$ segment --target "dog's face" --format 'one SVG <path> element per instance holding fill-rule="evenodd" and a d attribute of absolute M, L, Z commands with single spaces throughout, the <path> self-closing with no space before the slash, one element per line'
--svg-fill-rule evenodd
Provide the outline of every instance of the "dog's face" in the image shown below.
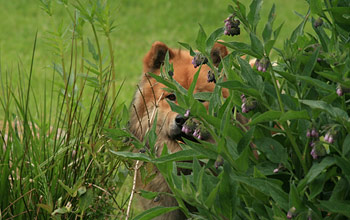
<path fill-rule="evenodd" d="M 181 133 L 181 129 L 185 120 L 183 116 L 171 111 L 170 105 L 166 101 L 177 102 L 176 95 L 165 90 L 166 86 L 158 82 L 147 74 L 150 72 L 159 75 L 161 66 L 164 61 L 166 53 L 169 52 L 169 62 L 173 64 L 174 72 L 173 78 L 181 85 L 185 88 L 188 89 L 192 82 L 195 74 L 199 69 L 193 67 L 192 60 L 193 58 L 188 51 L 169 49 L 164 43 L 159 42 L 155 42 L 144 58 L 143 63 L 143 75 L 138 90 L 135 94 L 131 109 L 130 129 L 141 141 L 147 131 L 154 122 L 154 119 L 157 114 L 157 142 L 162 145 L 166 143 L 172 152 L 180 150 L 175 140 Z M 207 74 L 210 69 L 207 65 L 202 65 L 194 92 L 212 92 L 216 84 L 207 82 Z M 227 49 L 223 45 L 215 44 L 211 52 L 211 57 L 215 65 L 218 65 L 223 57 L 227 55 Z M 208 103 L 204 103 L 207 108 Z"/>

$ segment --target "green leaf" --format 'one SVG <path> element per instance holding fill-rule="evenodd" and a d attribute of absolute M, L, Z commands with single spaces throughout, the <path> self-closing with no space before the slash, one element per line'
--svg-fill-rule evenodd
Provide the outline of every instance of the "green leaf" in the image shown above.
<path fill-rule="evenodd" d="M 194 150 L 190 149 L 188 150 L 183 150 L 157 158 L 151 161 L 154 163 L 162 163 L 174 161 L 180 161 L 193 160 L 194 157 L 201 158 L 198 156 L 202 155 L 200 153 Z"/>
<path fill-rule="evenodd" d="M 334 165 L 336 161 L 335 158 L 331 157 L 326 157 L 319 163 L 314 163 L 313 165 L 304 178 L 299 183 L 297 189 L 298 187 L 298 191 L 301 191 L 305 186 L 311 182 L 325 169 L 330 166 Z"/>
<path fill-rule="evenodd" d="M 217 160 L 216 159 L 218 155 L 218 154 L 215 149 L 215 145 L 213 145 L 209 143 L 196 143 L 192 141 L 185 139 L 184 138 L 184 142 L 188 145 L 193 149 L 202 155 L 206 156 L 209 159 Z M 209 145 L 212 145 L 210 148 Z"/>
<path fill-rule="evenodd" d="M 208 207 L 210 209 L 213 205 L 215 201 L 215 199 L 217 196 L 218 191 L 221 184 L 220 181 L 210 193 L 208 197 L 206 198 L 205 203 L 206 207 Z"/>
<path fill-rule="evenodd" d="M 269 160 L 274 163 L 280 163 L 287 164 L 288 155 L 285 147 L 284 147 L 277 141 L 271 138 L 265 137 L 259 139 L 254 142 L 259 150 L 264 153 Z"/>
<path fill-rule="evenodd" d="M 241 153 L 245 148 L 249 147 L 249 145 L 253 136 L 253 135 L 255 131 L 255 127 L 251 127 L 244 135 L 240 140 L 237 146 L 237 150 L 238 154 L 242 154 Z"/>
<path fill-rule="evenodd" d="M 324 15 L 322 8 L 322 1 L 320 0 L 310 0 L 310 6 L 311 12 L 312 14 L 316 14 L 320 16 Z"/>
<path fill-rule="evenodd" d="M 210 92 L 199 92 L 194 94 L 193 93 L 193 97 L 198 100 L 200 100 L 209 101 L 212 95 L 212 93 Z"/>
<path fill-rule="evenodd" d="M 82 196 L 79 198 L 79 207 L 81 211 L 84 211 L 93 203 L 94 199 L 93 190 L 88 188 L 87 193 L 86 193 Z"/>
<path fill-rule="evenodd" d="M 262 4 L 262 0 L 253 0 L 251 4 L 250 5 L 250 10 L 247 16 L 247 18 L 250 24 L 252 25 L 253 29 L 254 30 L 255 30 L 258 23 L 260 19 L 260 12 Z"/>
<path fill-rule="evenodd" d="M 180 42 L 178 42 L 180 45 L 184 47 L 190 51 L 190 55 L 193 56 L 195 56 L 195 53 L 190 45 L 186 43 Z"/>
<path fill-rule="evenodd" d="M 305 16 L 304 20 L 302 21 L 292 33 L 291 37 L 290 38 L 291 43 L 293 44 L 297 41 L 298 37 L 303 35 L 303 31 L 306 23 L 307 21 L 308 16 Z"/>
<path fill-rule="evenodd" d="M 334 18 L 336 24 L 340 26 L 342 28 L 347 31 L 350 29 L 350 20 L 348 15 L 350 14 L 350 7 L 331 7 L 333 8 L 329 8 L 326 10 L 330 11 Z"/>
<path fill-rule="evenodd" d="M 37 204 L 38 207 L 43 209 L 49 213 L 51 213 L 53 208 L 52 205 L 44 204 Z M 1 213 L 0 215 L 0 220 L 1 218 Z"/>
<path fill-rule="evenodd" d="M 276 72 L 284 78 L 293 84 L 297 83 L 296 82 L 296 76 L 287 72 L 279 71 L 274 69 L 275 73 Z"/>
<path fill-rule="evenodd" d="M 281 115 L 282 117 L 282 112 L 273 110 L 272 110 L 265 112 L 252 119 L 252 121 L 247 124 L 249 125 L 253 125 L 264 122 L 268 122 L 280 119 Z"/>
<path fill-rule="evenodd" d="M 342 152 L 343 156 L 347 157 L 346 156 L 350 151 L 350 134 L 348 134 L 345 139 L 343 143 Z"/>
<path fill-rule="evenodd" d="M 269 13 L 268 20 L 265 26 L 262 34 L 263 38 L 263 39 L 265 43 L 271 39 L 273 23 L 275 19 L 276 15 L 275 10 L 275 5 L 274 3 Z"/>
<path fill-rule="evenodd" d="M 325 176 L 327 176 L 324 174 L 322 174 L 315 179 L 309 184 L 310 192 L 310 199 L 313 199 L 323 191 L 323 188 L 326 180 Z"/>
<path fill-rule="evenodd" d="M 245 81 L 247 83 L 253 87 L 254 88 L 258 90 L 260 94 L 263 94 L 264 90 L 264 84 L 262 79 L 260 75 L 259 75 L 254 71 L 252 69 L 249 63 L 245 60 L 239 57 L 237 57 L 237 59 L 240 65 L 241 69 L 241 76 Z"/>
<path fill-rule="evenodd" d="M 158 207 L 154 207 L 143 212 L 134 218 L 133 220 L 149 220 L 154 219 L 154 218 L 164 214 L 178 209 L 180 207 L 168 207 L 156 206 Z"/>
<path fill-rule="evenodd" d="M 151 200 L 158 196 L 159 192 L 154 192 L 143 190 L 141 188 L 140 193 L 140 195 L 145 198 Z"/>
<path fill-rule="evenodd" d="M 135 160 L 148 161 L 148 162 L 151 161 L 151 158 L 146 155 L 142 153 L 134 153 L 126 151 L 117 151 L 119 152 L 111 150 L 110 151 L 110 152 L 118 156 Z"/>
<path fill-rule="evenodd" d="M 223 35 L 224 32 L 224 28 L 222 27 L 217 29 L 208 37 L 208 39 L 206 41 L 206 50 L 209 55 L 210 53 L 212 48 L 217 39 L 222 35 Z"/>
<path fill-rule="evenodd" d="M 231 90 L 235 90 L 240 91 L 246 94 L 247 95 L 252 96 L 256 98 L 261 101 L 262 99 L 260 92 L 256 89 L 247 86 L 238 81 L 227 81 L 225 82 L 220 83 L 216 84 L 218 85 Z"/>
<path fill-rule="evenodd" d="M 283 113 L 279 119 L 280 122 L 283 122 L 288 120 L 303 119 L 309 120 L 310 118 L 308 112 L 305 110 L 300 111 L 288 110 L 290 111 L 284 113 L 284 115 Z"/>
<path fill-rule="evenodd" d="M 350 181 L 350 161 L 347 159 L 340 157 L 336 156 L 336 163 L 342 170 L 343 174 L 347 177 L 348 181 Z"/>
<path fill-rule="evenodd" d="M 58 180 L 59 183 L 66 191 L 71 197 L 75 197 L 76 196 L 76 192 L 68 186 L 64 184 L 61 180 Z"/>
<path fill-rule="evenodd" d="M 248 55 L 255 57 L 259 57 L 259 54 L 255 53 L 250 46 L 250 45 L 240 42 L 217 42 L 219 43 L 230 48 Z"/>
<path fill-rule="evenodd" d="M 248 148 L 245 148 L 241 154 L 239 155 L 238 159 L 234 162 L 236 165 L 237 169 L 243 173 L 245 173 L 249 167 L 249 156 L 250 148 L 246 147 Z"/>
<path fill-rule="evenodd" d="M 253 32 L 250 33 L 251 47 L 253 51 L 254 52 L 260 56 L 257 57 L 255 58 L 261 59 L 264 55 L 264 48 L 262 43 Z"/>
<path fill-rule="evenodd" d="M 286 211 L 288 211 L 289 208 L 288 195 L 286 192 L 284 192 L 280 185 L 278 185 L 273 181 L 270 180 L 272 179 L 258 178 L 254 178 L 239 176 L 232 176 L 232 179 L 239 182 L 243 183 L 256 189 L 264 194 L 272 197 L 278 205 Z"/>
<path fill-rule="evenodd" d="M 317 62 L 317 59 L 319 55 L 320 49 L 320 47 L 317 47 L 317 48 L 312 55 L 305 66 L 305 67 L 302 74 L 304 76 L 311 76 L 311 74 Z"/>
<path fill-rule="evenodd" d="M 153 78 L 157 80 L 157 82 L 159 82 L 170 88 L 170 89 L 177 90 L 177 87 L 173 84 L 166 80 L 160 76 L 157 75 L 153 73 L 149 73 L 149 75 Z"/>
<path fill-rule="evenodd" d="M 320 89 L 324 90 L 328 92 L 333 92 L 335 91 L 334 87 L 320 80 L 313 78 L 309 76 L 295 76 L 299 79 Z"/>
<path fill-rule="evenodd" d="M 197 35 L 196 44 L 197 48 L 200 52 L 204 53 L 206 48 L 206 41 L 207 37 L 205 32 L 201 24 L 199 24 L 200 28 Z"/>
<path fill-rule="evenodd" d="M 302 205 L 302 200 L 296 187 L 293 182 L 290 183 L 289 201 L 289 207 L 295 207 L 297 211 L 298 210 L 301 210 L 303 206 Z"/>
<path fill-rule="evenodd" d="M 299 100 L 299 102 L 300 102 L 311 107 L 312 108 L 320 109 L 328 113 L 332 116 L 336 118 L 338 118 L 342 120 L 346 120 L 346 122 L 349 118 L 346 112 L 343 110 L 339 108 L 331 106 L 331 105 L 323 101 L 309 100 Z"/>
<path fill-rule="evenodd" d="M 319 201 L 320 203 L 320 208 L 324 209 L 332 213 L 338 213 L 347 216 L 349 219 L 350 217 L 350 202 L 349 200 L 347 201 Z"/>

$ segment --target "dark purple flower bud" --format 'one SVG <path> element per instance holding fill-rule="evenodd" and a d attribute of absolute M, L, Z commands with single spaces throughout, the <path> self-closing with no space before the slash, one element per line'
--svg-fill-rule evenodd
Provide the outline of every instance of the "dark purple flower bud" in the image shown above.
<path fill-rule="evenodd" d="M 198 52 L 193 58 L 192 63 L 196 69 L 199 65 L 206 64 L 208 61 L 208 59 L 202 54 Z"/>
<path fill-rule="evenodd" d="M 313 147 L 317 144 L 315 142 L 311 141 L 309 145 L 311 146 L 309 147 Z"/>
<path fill-rule="evenodd" d="M 212 82 L 216 83 L 215 75 L 213 71 L 211 70 L 209 70 L 207 76 L 207 81 L 208 83 Z"/>
<path fill-rule="evenodd" d="M 316 151 L 315 147 L 313 147 L 310 153 L 313 158 L 313 159 L 317 159 L 318 156 Z"/>
<path fill-rule="evenodd" d="M 240 21 L 234 19 L 235 15 L 231 15 L 231 16 L 226 19 L 225 18 L 224 24 L 225 22 L 225 27 L 224 34 L 227 35 L 232 36 L 241 34 L 240 33 L 240 29 L 239 24 L 240 26 Z"/>
<path fill-rule="evenodd" d="M 319 19 L 316 19 L 314 23 L 314 27 L 317 28 L 323 25 L 323 20 L 321 18 L 317 18 Z"/>
<path fill-rule="evenodd" d="M 174 73 L 173 71 L 169 70 L 168 73 L 169 76 L 172 77 L 173 77 Z"/>

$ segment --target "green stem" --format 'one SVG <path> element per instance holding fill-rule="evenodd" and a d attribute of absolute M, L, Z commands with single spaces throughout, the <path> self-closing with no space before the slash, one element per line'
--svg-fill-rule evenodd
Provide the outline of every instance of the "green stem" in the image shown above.
<path fill-rule="evenodd" d="M 90 25 L 91 24 L 93 32 L 96 42 L 99 58 L 99 73 L 100 71 L 99 79 L 100 89 L 99 93 L 100 97 L 100 103 L 102 103 L 103 99 L 103 73 L 102 60 L 102 56 L 99 42 L 97 34 L 96 29 L 93 23 L 91 21 Z"/>
<path fill-rule="evenodd" d="M 106 35 L 108 42 L 109 49 L 111 62 L 112 81 L 112 97 L 114 98 L 116 95 L 116 85 L 115 78 L 116 80 L 115 70 L 114 57 L 114 53 L 111 40 L 109 33 L 110 32 L 106 32 Z M 114 104 L 112 108 L 113 108 L 112 115 L 114 115 L 116 108 Z"/>
<path fill-rule="evenodd" d="M 288 125 L 285 121 L 282 125 L 286 132 L 287 136 L 291 143 L 294 151 L 296 154 L 301 164 L 305 174 L 306 174 L 308 170 L 299 148 L 293 136 L 292 135 Z M 281 112 L 284 114 L 285 113 L 283 104 L 279 90 L 278 86 L 277 85 L 277 80 L 274 73 L 272 68 L 270 68 L 270 73 L 272 78 L 273 84 L 275 88 Z"/>

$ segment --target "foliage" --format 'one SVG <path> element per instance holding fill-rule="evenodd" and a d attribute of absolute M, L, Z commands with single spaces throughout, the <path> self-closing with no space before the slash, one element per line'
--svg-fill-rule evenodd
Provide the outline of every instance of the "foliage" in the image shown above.
<path fill-rule="evenodd" d="M 186 140 L 182 146 L 184 150 L 170 155 L 165 147 L 160 158 L 156 158 L 153 150 L 156 136 L 150 131 L 145 141 L 151 148 L 144 153 L 114 152 L 120 156 L 154 163 L 163 175 L 179 204 L 179 208 L 189 217 L 196 219 L 333 219 L 350 218 L 349 206 L 350 166 L 349 152 L 350 148 L 349 94 L 350 90 L 349 16 L 350 6 L 347 1 L 309 0 L 310 9 L 285 43 L 283 49 L 274 47 L 283 26 L 274 27 L 275 7 L 272 7 L 263 31 L 259 32 L 257 28 L 260 18 L 261 0 L 253 0 L 248 7 L 237 0 L 233 0 L 234 5 L 227 8 L 231 16 L 228 24 L 234 24 L 233 28 L 237 28 L 236 18 L 250 38 L 250 43 L 233 42 L 219 42 L 234 50 L 223 59 L 221 64 L 217 70 L 210 59 L 210 50 L 215 42 L 224 34 L 223 26 L 208 36 L 201 26 L 196 41 L 195 49 L 207 58 L 216 79 L 216 88 L 212 94 L 192 94 L 193 86 L 187 91 L 166 74 L 159 76 L 152 75 L 156 80 L 165 85 L 176 94 L 178 105 L 171 104 L 173 111 L 183 114 L 189 109 L 191 117 L 201 120 L 214 140 L 214 144 L 197 139 L 195 141 Z M 179 167 L 185 167 L 192 170 L 190 175 L 176 175 Z M 236 119 L 239 113 L 251 120 L 244 126 Z M 210 101 L 208 110 L 195 98 L 199 96 L 203 100 Z M 230 96 L 225 100 L 220 91 L 225 88 L 229 90 Z M 126 136 L 124 131 L 116 130 L 114 138 Z M 304 33 L 304 27 L 312 24 L 313 33 Z M 130 136 L 135 146 L 141 146 L 145 144 Z M 242 107 L 251 102 L 256 103 L 244 112 Z M 248 62 L 252 58 L 257 59 L 255 67 L 251 67 Z M 168 73 L 170 66 L 166 61 L 162 73 Z M 270 60 L 272 50 L 278 54 L 276 60 Z M 195 54 L 189 44 L 181 43 L 185 47 Z M 195 207 L 196 211 L 190 211 L 185 204 Z M 194 160 L 191 164 L 180 162 L 189 159 Z M 152 209 L 141 215 L 150 215 Z M 225 29 L 226 33 L 233 33 Z"/>
<path fill-rule="evenodd" d="M 124 216 L 124 209 L 128 200 L 128 194 L 123 193 L 122 187 L 128 175 L 128 164 L 123 160 L 114 158 L 108 151 L 122 149 L 125 143 L 112 141 L 103 134 L 104 130 L 117 125 L 124 126 L 127 122 L 127 108 L 122 104 L 117 105 L 118 92 L 121 88 L 115 89 L 113 51 L 109 34 L 114 28 L 108 5 L 106 1 L 76 1 L 75 5 L 62 0 L 58 1 L 72 20 L 67 28 L 63 23 L 47 34 L 47 44 L 56 55 L 58 62 L 53 61 L 51 81 L 46 81 L 41 88 L 43 96 L 34 92 L 33 73 L 35 69 L 36 36 L 32 56 L 32 61 L 28 76 L 20 66 L 18 70 L 19 85 L 15 85 L 12 80 L 12 72 L 1 73 L 1 87 L 2 91 L 1 106 L 4 113 L 0 123 L 0 192 L 2 196 L 0 206 L 0 219 L 78 219 L 94 219 L 117 218 Z M 100 34 L 95 30 L 102 30 L 108 41 L 110 56 L 104 57 L 99 47 Z M 56 19 L 52 9 L 52 1 L 41 0 L 42 7 L 52 19 Z M 87 23 L 94 30 L 92 37 L 84 32 Z M 57 96 L 57 104 L 52 100 Z"/>

